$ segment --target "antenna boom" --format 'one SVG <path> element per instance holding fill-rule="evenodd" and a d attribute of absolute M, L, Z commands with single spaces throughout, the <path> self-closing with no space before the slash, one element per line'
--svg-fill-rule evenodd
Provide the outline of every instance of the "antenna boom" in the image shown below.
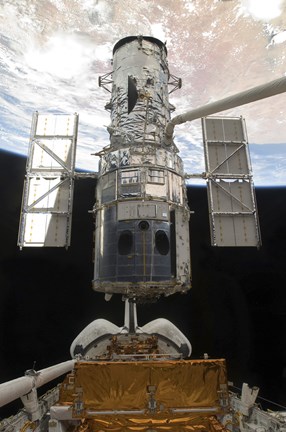
<path fill-rule="evenodd" d="M 167 124 L 166 131 L 166 141 L 170 144 L 172 140 L 175 125 L 181 124 L 190 121 L 233 108 L 253 102 L 270 97 L 286 92 L 286 76 L 280 78 L 233 95 L 220 100 L 186 112 L 175 117 Z"/>

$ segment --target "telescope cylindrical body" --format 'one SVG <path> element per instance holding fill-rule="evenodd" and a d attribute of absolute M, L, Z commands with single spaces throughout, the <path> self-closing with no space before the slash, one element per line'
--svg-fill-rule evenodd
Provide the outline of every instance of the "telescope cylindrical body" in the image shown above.
<path fill-rule="evenodd" d="M 111 111 L 111 124 L 108 128 L 110 135 L 110 146 L 101 152 L 100 159 L 99 177 L 97 186 L 95 242 L 95 269 L 93 288 L 97 291 L 108 293 L 121 293 L 131 297 L 157 297 L 162 294 L 168 295 L 178 291 L 187 291 L 190 287 L 189 214 L 187 203 L 182 161 L 175 146 L 165 145 L 164 133 L 173 108 L 168 99 L 168 83 L 169 75 L 166 46 L 160 41 L 151 37 L 133 36 L 121 40 L 114 46 L 111 101 L 105 107 Z"/>

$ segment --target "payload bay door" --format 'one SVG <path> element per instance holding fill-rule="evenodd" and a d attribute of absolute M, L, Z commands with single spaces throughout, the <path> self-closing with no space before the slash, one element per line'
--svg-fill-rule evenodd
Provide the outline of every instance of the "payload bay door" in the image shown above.
<path fill-rule="evenodd" d="M 19 247 L 30 246 L 37 246 L 68 247 L 70 243 L 72 209 L 75 157 L 78 123 L 78 115 L 43 115 L 36 112 L 33 117 L 26 176 L 24 187 L 18 241 Z"/>
<path fill-rule="evenodd" d="M 202 124 L 204 143 L 208 197 L 211 239 L 213 246 L 261 246 L 261 241 L 255 194 L 252 177 L 245 123 L 243 118 L 221 117 L 210 116 L 202 119 Z"/>

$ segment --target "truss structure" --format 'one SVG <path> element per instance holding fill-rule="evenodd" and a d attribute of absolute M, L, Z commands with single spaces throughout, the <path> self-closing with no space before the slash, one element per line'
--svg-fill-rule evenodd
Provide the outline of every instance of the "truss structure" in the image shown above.
<path fill-rule="evenodd" d="M 260 246 L 261 242 L 256 202 L 251 169 L 246 130 L 244 119 L 228 117 L 212 117 L 204 117 L 202 121 L 208 194 L 211 239 L 214 246 Z"/>
<path fill-rule="evenodd" d="M 70 243 L 71 226 L 73 195 L 75 158 L 78 124 L 78 115 L 44 115 L 36 112 L 33 116 L 25 182 L 24 187 L 18 241 L 18 246 L 35 246 L 68 247 Z"/>

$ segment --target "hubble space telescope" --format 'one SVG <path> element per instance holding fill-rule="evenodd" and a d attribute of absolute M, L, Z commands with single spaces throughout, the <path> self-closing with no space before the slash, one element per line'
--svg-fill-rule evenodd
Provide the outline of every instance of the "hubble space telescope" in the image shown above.
<path fill-rule="evenodd" d="M 188 206 L 185 180 L 199 175 L 186 173 L 173 137 L 174 126 L 201 117 L 206 170 L 199 176 L 207 181 L 211 241 L 213 246 L 228 246 L 260 247 L 261 240 L 244 118 L 210 116 L 225 110 L 286 91 L 286 77 L 170 118 L 175 108 L 169 101 L 169 94 L 182 86 L 181 79 L 169 73 L 166 45 L 157 39 L 147 36 L 129 36 L 117 42 L 113 50 L 112 71 L 100 77 L 99 85 L 111 94 L 105 108 L 110 112 L 111 122 L 107 129 L 110 136 L 109 144 L 97 153 L 99 164 L 98 173 L 75 172 L 75 159 L 79 115 L 56 115 L 35 113 L 33 117 L 21 214 L 18 243 L 20 247 L 69 247 L 71 235 L 74 180 L 86 177 L 94 177 L 96 185 L 96 200 L 93 211 L 95 221 L 93 290 L 104 294 L 107 301 L 114 294 L 121 294 L 125 302 L 124 326 L 119 327 L 104 319 L 96 319 L 78 335 L 71 346 L 72 361 L 59 365 L 58 375 L 73 369 L 60 388 L 57 401 L 44 402 L 50 411 L 48 427 L 49 432 L 63 432 L 68 428 L 75 431 L 128 430 L 156 431 L 162 430 L 241 431 L 241 424 L 232 419 L 236 410 L 246 421 L 258 413 L 248 411 L 258 394 L 244 387 L 244 398 L 229 400 L 224 359 L 183 360 L 191 356 L 191 343 L 171 321 L 159 318 L 141 327 L 137 323 L 136 303 L 156 300 L 161 296 L 187 292 L 191 287 L 191 274 L 189 224 L 190 211 Z M 24 394 L 20 383 L 11 396 L 8 386 L 2 387 L 4 404 L 20 396 L 33 422 L 44 418 L 36 395 L 29 403 L 23 395 L 33 390 L 27 384 Z M 57 375 L 57 365 L 52 372 L 42 370 L 42 376 L 48 381 Z M 42 378 L 34 376 L 33 389 Z M 33 431 L 40 427 L 36 422 Z"/>
<path fill-rule="evenodd" d="M 74 178 L 86 175 L 94 176 L 97 180 L 94 210 L 95 222 L 94 290 L 110 295 L 115 293 L 122 294 L 128 298 L 154 298 L 179 292 L 186 292 L 191 286 L 190 276 L 191 272 L 189 240 L 189 211 L 186 194 L 185 179 L 193 176 L 185 174 L 182 161 L 172 136 L 174 125 L 203 116 L 202 122 L 206 163 L 206 172 L 202 174 L 208 185 L 209 207 L 212 243 L 218 246 L 259 246 L 260 238 L 245 124 L 243 118 L 205 117 L 206 108 L 210 106 L 216 111 L 229 108 L 230 104 L 225 103 L 220 106 L 212 104 L 200 110 L 195 110 L 171 119 L 171 113 L 175 108 L 169 101 L 169 93 L 181 87 L 181 80 L 169 73 L 166 46 L 156 38 L 140 36 L 123 38 L 114 46 L 111 72 L 99 78 L 99 85 L 110 92 L 111 97 L 105 107 L 110 112 L 111 122 L 107 129 L 110 135 L 110 143 L 97 154 L 100 158 L 98 174 L 76 173 L 74 169 L 78 122 L 78 114 L 70 116 L 34 114 L 19 234 L 19 246 L 69 246 L 70 238 Z"/>

